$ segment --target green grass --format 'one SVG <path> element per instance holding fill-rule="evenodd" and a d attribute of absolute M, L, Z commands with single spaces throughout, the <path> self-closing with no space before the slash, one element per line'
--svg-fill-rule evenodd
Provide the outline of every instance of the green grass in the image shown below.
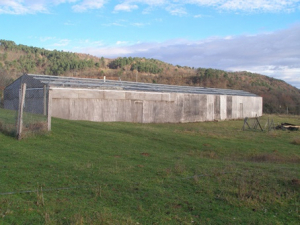
<path fill-rule="evenodd" d="M 13 138 L 0 133 L 0 224 L 298 224 L 300 220 L 299 214 L 300 206 L 300 151 L 298 141 L 300 132 L 279 131 L 263 132 L 252 130 L 241 131 L 244 121 L 232 121 L 182 124 L 142 124 L 120 123 L 98 123 L 52 119 L 52 133 L 45 135 L 32 137 L 18 141 Z M 300 124 L 300 117 L 285 117 L 271 116 L 276 123 L 286 122 Z M 267 120 L 266 116 L 261 119 L 263 126 Z M 21 191 L 32 191 L 27 193 Z"/>
<path fill-rule="evenodd" d="M 0 109 L 0 132 L 3 132 L 12 136 L 15 136 L 16 134 L 16 130 L 17 130 L 16 126 L 17 122 L 17 114 L 18 112 L 14 110 L 9 110 L 1 108 Z"/>

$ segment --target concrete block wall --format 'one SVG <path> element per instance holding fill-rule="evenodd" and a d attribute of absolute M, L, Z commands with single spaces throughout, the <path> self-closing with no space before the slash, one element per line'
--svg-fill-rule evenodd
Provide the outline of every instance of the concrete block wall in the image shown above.
<path fill-rule="evenodd" d="M 75 120 L 85 120 L 105 122 L 112 121 L 138 122 L 141 123 L 167 123 L 190 122 L 221 120 L 260 116 L 262 115 L 262 98 L 260 97 L 205 95 L 176 93 L 164 93 L 114 90 L 80 89 L 67 88 L 52 88 L 50 91 L 52 116 L 60 118 Z"/>

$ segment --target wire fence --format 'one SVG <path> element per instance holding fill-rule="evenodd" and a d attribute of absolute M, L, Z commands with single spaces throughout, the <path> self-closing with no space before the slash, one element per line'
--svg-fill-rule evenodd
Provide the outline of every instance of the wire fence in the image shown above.
<path fill-rule="evenodd" d="M 47 108 L 48 104 L 48 94 L 46 86 L 42 88 L 39 87 L 35 88 L 32 84 L 28 84 L 20 79 L 20 82 L 14 82 L 13 85 L 7 87 L 4 91 L 4 95 L 1 102 L 0 107 L 0 131 L 11 136 L 14 136 L 20 139 L 24 138 L 31 135 L 45 133 L 48 129 L 48 112 Z"/>

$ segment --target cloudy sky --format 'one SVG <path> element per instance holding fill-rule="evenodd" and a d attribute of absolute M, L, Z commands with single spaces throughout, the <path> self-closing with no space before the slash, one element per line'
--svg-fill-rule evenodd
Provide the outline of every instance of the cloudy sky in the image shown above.
<path fill-rule="evenodd" d="M 176 65 L 195 67 L 214 68 L 232 71 L 245 71 L 256 72 L 283 80 L 300 89 L 300 0 L 113 0 L 0 0 L 0 39 L 12 40 L 17 44 L 21 44 L 43 48 L 86 53 L 101 57 L 114 58 L 122 56 L 135 56 L 158 59 Z"/>

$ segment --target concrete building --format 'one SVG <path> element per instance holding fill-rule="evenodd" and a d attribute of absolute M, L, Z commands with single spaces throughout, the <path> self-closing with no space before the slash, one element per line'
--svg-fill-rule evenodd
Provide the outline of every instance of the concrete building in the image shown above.
<path fill-rule="evenodd" d="M 26 100 L 26 111 L 33 113 L 46 114 L 50 117 L 55 117 L 73 120 L 84 120 L 104 122 L 109 121 L 119 121 L 145 123 L 178 123 L 234 119 L 239 119 L 247 117 L 254 117 L 262 115 L 262 98 L 254 94 L 239 90 L 209 88 L 155 84 L 119 81 L 114 81 L 102 79 L 92 79 L 38 75 L 28 75 L 26 74 L 4 89 L 4 107 L 8 109 L 17 109 L 19 100 L 19 91 L 22 83 L 27 83 Z"/>

